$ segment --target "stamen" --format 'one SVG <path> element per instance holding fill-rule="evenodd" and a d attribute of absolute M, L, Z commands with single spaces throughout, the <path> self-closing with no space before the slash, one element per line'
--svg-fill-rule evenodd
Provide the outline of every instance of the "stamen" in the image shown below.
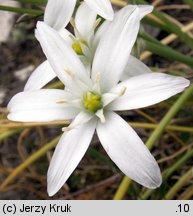
<path fill-rule="evenodd" d="M 67 68 L 65 68 L 64 71 L 72 78 L 74 78 L 75 74 Z"/>
<path fill-rule="evenodd" d="M 56 103 L 59 104 L 63 104 L 69 102 L 65 99 L 59 99 L 61 100 L 57 100 Z"/>
<path fill-rule="evenodd" d="M 68 132 L 76 128 L 74 127 L 63 127 L 62 130 L 64 132 Z"/>
<path fill-rule="evenodd" d="M 71 24 L 74 29 L 75 27 L 75 21 L 73 17 L 70 19 L 70 24 Z"/>
<path fill-rule="evenodd" d="M 93 91 L 101 93 L 100 92 L 100 86 L 101 74 L 102 73 L 98 72 L 95 77 L 94 83 L 93 88 L 92 86 Z"/>
<path fill-rule="evenodd" d="M 69 37 L 73 40 L 71 41 L 76 41 L 76 37 L 74 35 L 70 34 Z"/>
<path fill-rule="evenodd" d="M 99 118 L 101 122 L 101 123 L 105 123 L 106 121 L 103 111 L 103 109 L 100 110 L 99 109 L 96 113 L 96 116 L 99 117 Z"/>
<path fill-rule="evenodd" d="M 119 96 L 123 96 L 125 93 L 127 89 L 127 87 L 125 86 L 123 86 L 119 93 Z"/>
<path fill-rule="evenodd" d="M 97 28 L 100 23 L 102 19 L 100 18 L 98 18 L 95 22 L 93 28 L 94 26 L 94 30 Z"/>
<path fill-rule="evenodd" d="M 97 72 L 95 79 L 95 83 L 99 84 L 101 79 L 101 73 L 99 72 Z"/>

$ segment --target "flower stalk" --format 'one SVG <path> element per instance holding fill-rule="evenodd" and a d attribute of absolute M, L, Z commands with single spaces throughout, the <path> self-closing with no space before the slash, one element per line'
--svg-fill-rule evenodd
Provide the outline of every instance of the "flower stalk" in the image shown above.
<path fill-rule="evenodd" d="M 185 185 L 186 185 L 187 182 L 190 181 L 191 177 L 192 179 L 193 173 L 193 168 L 191 167 L 176 183 L 174 185 L 167 193 L 165 196 L 166 201 L 167 200 L 171 200 L 174 199 L 175 196 L 180 189 Z"/>

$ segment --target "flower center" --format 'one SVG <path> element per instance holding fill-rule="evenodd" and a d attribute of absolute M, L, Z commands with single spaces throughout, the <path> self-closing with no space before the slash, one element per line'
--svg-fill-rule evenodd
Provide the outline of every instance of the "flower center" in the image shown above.
<path fill-rule="evenodd" d="M 81 46 L 79 42 L 74 42 L 72 45 L 72 47 L 77 54 L 79 55 L 83 55 L 82 47 Z"/>
<path fill-rule="evenodd" d="M 84 108 L 90 112 L 93 113 L 95 113 L 103 107 L 102 99 L 100 95 L 96 93 L 88 91 L 83 97 L 84 103 Z"/>
<path fill-rule="evenodd" d="M 81 43 L 85 45 L 86 46 L 88 46 L 86 41 L 84 40 L 78 40 L 74 41 L 74 43 L 72 45 L 72 47 L 77 54 L 79 55 L 83 55 L 84 54 L 81 46 Z"/>

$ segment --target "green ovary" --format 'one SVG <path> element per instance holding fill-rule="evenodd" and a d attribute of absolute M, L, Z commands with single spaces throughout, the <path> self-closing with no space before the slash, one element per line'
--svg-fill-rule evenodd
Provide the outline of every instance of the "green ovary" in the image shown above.
<path fill-rule="evenodd" d="M 84 40 L 77 40 L 79 41 L 74 41 L 74 44 L 73 42 L 72 47 L 77 54 L 79 55 L 83 55 L 84 54 L 82 49 L 81 44 L 86 45 L 84 46 L 88 46 L 87 42 Z"/>
<path fill-rule="evenodd" d="M 72 45 L 72 47 L 77 54 L 79 55 L 83 55 L 83 52 L 81 46 L 79 42 L 74 42 Z"/>
<path fill-rule="evenodd" d="M 83 97 L 84 101 L 84 108 L 87 110 L 92 113 L 95 113 L 103 107 L 102 100 L 101 96 L 93 92 L 89 92 L 91 91 L 87 92 Z"/>

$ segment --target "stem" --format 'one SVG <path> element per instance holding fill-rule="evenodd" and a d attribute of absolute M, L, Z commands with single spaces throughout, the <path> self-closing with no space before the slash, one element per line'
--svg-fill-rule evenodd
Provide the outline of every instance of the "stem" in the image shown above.
<path fill-rule="evenodd" d="M 121 198 L 124 193 L 125 195 L 125 188 L 129 188 L 129 187 L 131 183 L 131 179 L 129 177 L 125 176 L 122 181 L 120 185 L 119 186 L 119 190 L 117 190 L 115 194 L 113 199 L 116 200 L 120 200 L 120 196 Z"/>
<path fill-rule="evenodd" d="M 178 159 L 176 163 L 175 163 L 169 168 L 163 172 L 163 178 L 165 181 L 168 180 L 169 177 L 179 168 L 185 163 L 188 159 L 193 157 L 193 148 L 192 150 L 187 152 L 183 157 L 179 158 L 179 161 Z"/>
<path fill-rule="evenodd" d="M 0 191 L 1 190 L 9 184 L 17 175 L 25 169 L 31 164 L 47 153 L 50 149 L 54 148 L 58 142 L 60 138 L 60 136 L 57 137 L 53 140 L 47 144 L 39 150 L 33 154 L 25 161 L 20 165 L 14 169 L 11 173 L 3 182 L 0 187 Z"/>
<path fill-rule="evenodd" d="M 2 141 L 13 135 L 17 134 L 17 133 L 21 132 L 22 129 L 20 128 L 12 130 L 11 131 L 7 131 L 3 133 L 0 134 L 0 141 Z"/>
<path fill-rule="evenodd" d="M 46 126 L 64 126 L 69 125 L 70 122 L 68 121 L 55 121 L 53 122 L 48 122 L 28 123 L 8 123 L 10 122 L 6 123 L 0 124 L 0 129 L 3 128 L 8 128 L 6 129 L 13 128 L 25 128 L 29 127 Z M 158 124 L 147 123 L 135 122 L 128 122 L 132 127 L 137 128 L 152 129 L 156 129 L 158 126 Z M 188 132 L 193 133 L 193 127 L 188 127 L 172 125 L 170 125 L 165 128 L 165 130 L 173 131 L 186 132 Z"/>
<path fill-rule="evenodd" d="M 190 200 L 192 198 L 193 194 L 193 186 L 190 186 L 180 198 L 180 200 Z"/>
<path fill-rule="evenodd" d="M 165 196 L 166 201 L 167 200 L 169 200 L 173 199 L 176 194 L 187 182 L 188 181 L 192 178 L 193 170 L 192 168 L 182 176 L 176 183 L 169 191 Z"/>
<path fill-rule="evenodd" d="M 150 149 L 152 149 L 157 140 L 158 140 L 164 131 L 167 126 L 180 109 L 188 99 L 189 99 L 193 92 L 193 83 L 180 97 L 176 102 L 171 108 L 161 121 L 157 128 L 155 129 L 146 143 L 146 146 Z M 119 186 L 116 192 L 116 197 L 113 198 L 115 198 L 118 200 L 119 200 L 123 199 L 128 189 L 130 184 L 125 185 L 127 184 L 124 182 L 131 181 L 127 179 L 129 178 L 125 176 L 122 181 L 124 183 L 125 187 L 123 188 Z M 122 184 L 123 183 L 119 184 L 122 185 Z"/>

